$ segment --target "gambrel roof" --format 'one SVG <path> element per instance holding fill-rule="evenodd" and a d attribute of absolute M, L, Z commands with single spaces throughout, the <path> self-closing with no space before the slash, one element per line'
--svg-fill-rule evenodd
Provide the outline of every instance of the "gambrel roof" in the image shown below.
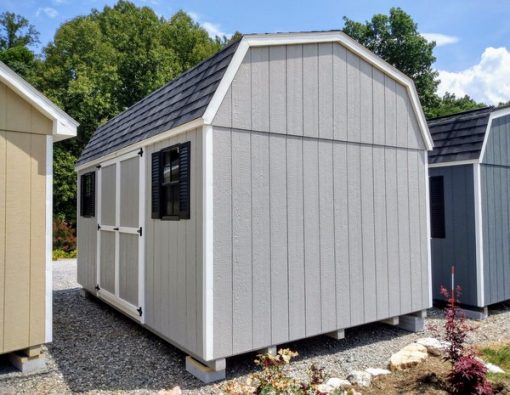
<path fill-rule="evenodd" d="M 428 126 L 434 142 L 434 149 L 428 153 L 429 165 L 451 164 L 457 164 L 478 163 L 482 160 L 489 133 L 491 128 L 492 120 L 508 114 L 510 109 L 506 106 L 502 107 L 489 106 L 478 109 L 466 111 L 446 116 L 436 118 L 428 120 Z"/>
<path fill-rule="evenodd" d="M 142 141 L 153 138 L 159 134 L 170 132 L 189 126 L 197 127 L 211 124 L 249 48 L 266 46 L 332 42 L 339 43 L 401 84 L 407 89 L 412 107 L 416 115 L 425 146 L 428 150 L 432 149 L 432 141 L 413 81 L 401 72 L 340 31 L 284 33 L 245 35 L 238 41 L 228 46 L 215 55 L 201 63 L 140 101 L 97 129 L 79 158 L 77 168 L 82 168 L 96 163 L 102 158 L 113 156 L 140 145 Z"/>
<path fill-rule="evenodd" d="M 428 124 L 430 132 L 434 141 L 434 149 L 429 152 L 429 164 L 457 161 L 475 160 L 479 159 L 490 115 L 494 107 L 483 107 L 485 108 L 467 111 L 447 116 L 440 117 L 429 120 Z"/>

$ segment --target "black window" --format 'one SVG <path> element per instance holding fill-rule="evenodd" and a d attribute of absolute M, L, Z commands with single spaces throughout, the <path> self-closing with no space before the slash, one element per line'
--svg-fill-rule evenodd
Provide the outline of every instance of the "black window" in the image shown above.
<path fill-rule="evenodd" d="M 190 219 L 190 142 L 169 147 L 152 154 L 152 218 L 172 220 Z"/>
<path fill-rule="evenodd" d="M 431 238 L 445 238 L 445 218 L 444 195 L 444 185 L 443 176 L 434 176 L 430 178 L 430 199 L 431 233 Z"/>
<path fill-rule="evenodd" d="M 83 217 L 95 217 L 95 172 L 89 172 L 81 176 L 80 195 L 80 215 Z"/>

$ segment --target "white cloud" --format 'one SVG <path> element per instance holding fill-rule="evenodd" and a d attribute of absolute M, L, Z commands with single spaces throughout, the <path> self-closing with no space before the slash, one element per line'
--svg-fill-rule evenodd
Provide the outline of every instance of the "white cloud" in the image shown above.
<path fill-rule="evenodd" d="M 510 100 L 510 52 L 504 47 L 498 48 L 488 47 L 483 52 L 479 63 L 459 72 L 450 72 L 439 69 L 439 74 L 441 81 L 438 91 L 441 96 L 446 92 L 454 93 L 458 96 L 463 96 L 467 94 L 476 100 L 491 104 L 496 104 Z"/>
<path fill-rule="evenodd" d="M 220 25 L 218 24 L 207 21 L 203 21 L 197 13 L 191 11 L 187 11 L 188 15 L 196 22 L 200 24 L 207 32 L 211 38 L 215 38 L 217 36 L 223 37 L 222 36 L 230 37 L 231 35 L 226 33 L 222 30 Z"/>
<path fill-rule="evenodd" d="M 423 33 L 421 34 L 427 41 L 432 42 L 432 41 L 436 42 L 436 46 L 438 47 L 451 44 L 455 44 L 455 43 L 459 42 L 459 38 L 455 36 L 452 36 L 439 33 Z"/>
<path fill-rule="evenodd" d="M 68 2 L 68 0 L 52 0 L 52 3 L 57 6 L 60 5 L 69 3 Z"/>
<path fill-rule="evenodd" d="M 42 14 L 44 13 L 46 16 L 52 19 L 58 16 L 59 14 L 59 12 L 55 9 L 50 7 L 46 7 L 44 8 L 38 8 L 38 10 L 36 12 L 36 16 L 38 17 Z"/>

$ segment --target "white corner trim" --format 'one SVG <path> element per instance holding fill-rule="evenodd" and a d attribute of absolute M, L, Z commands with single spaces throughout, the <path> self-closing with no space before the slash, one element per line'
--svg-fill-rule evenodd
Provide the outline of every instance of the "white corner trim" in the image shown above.
<path fill-rule="evenodd" d="M 52 136 L 46 136 L 46 220 L 46 252 L 45 257 L 46 261 L 45 274 L 45 292 L 45 342 L 47 343 L 52 342 L 53 327 L 52 322 L 53 322 L 52 299 L 53 292 L 52 285 L 53 284 L 52 277 L 53 262 L 52 257 L 52 242 L 53 196 L 53 141 Z"/>
<path fill-rule="evenodd" d="M 203 193 L 202 199 L 203 209 L 203 219 L 202 223 L 203 229 L 203 274 L 204 288 L 202 304 L 203 304 L 203 336 L 204 360 L 211 360 L 213 357 L 214 333 L 214 308 L 213 271 L 214 267 L 213 232 L 213 127 L 209 125 L 202 128 L 202 153 Z"/>
<path fill-rule="evenodd" d="M 432 289 L 433 285 L 432 280 L 432 268 L 431 245 L 431 236 L 430 211 L 430 206 L 429 183 L 429 169 L 427 165 L 428 163 L 428 155 L 427 151 L 422 152 L 424 156 L 425 174 L 425 191 L 426 207 L 427 239 L 427 255 L 428 273 L 429 295 L 429 306 L 432 307 L 433 303 L 433 294 Z"/>
<path fill-rule="evenodd" d="M 139 242 L 138 247 L 138 304 L 140 308 L 142 308 L 143 313 L 140 319 L 141 323 L 144 324 L 146 316 L 145 295 L 145 241 L 147 230 L 145 216 L 146 218 L 146 199 L 148 198 L 146 195 L 146 162 L 147 158 L 146 149 L 143 149 L 143 153 L 139 160 L 139 226 L 142 227 L 142 231 L 138 238 Z"/>
<path fill-rule="evenodd" d="M 145 139 L 98 158 L 75 166 L 75 171 L 80 171 L 106 162 L 111 161 L 132 151 L 137 150 L 158 142 L 192 130 L 203 126 L 204 124 L 202 117 L 194 120 L 158 134 L 150 138 Z"/>
<path fill-rule="evenodd" d="M 12 70 L 0 61 L 0 80 L 35 107 L 40 112 L 53 121 L 53 134 L 60 140 L 67 138 L 76 136 L 79 123 L 62 110 Z"/>
<path fill-rule="evenodd" d="M 473 159 L 475 160 L 454 161 L 449 162 L 445 162 L 429 164 L 428 167 L 431 168 L 448 167 L 452 166 L 469 165 L 474 165 L 479 164 L 479 160 L 477 159 Z"/>
<path fill-rule="evenodd" d="M 204 123 L 207 125 L 212 124 L 213 120 L 249 48 L 249 47 L 283 45 L 316 43 L 333 42 L 337 42 L 365 60 L 406 87 L 427 149 L 432 151 L 433 143 L 414 83 L 411 79 L 401 72 L 361 45 L 344 33 L 340 31 L 332 31 L 330 32 L 319 32 L 276 34 L 248 35 L 243 37 L 218 87 L 203 116 Z"/>
<path fill-rule="evenodd" d="M 481 150 L 479 159 L 480 163 L 482 163 L 485 156 L 485 154 L 487 143 L 489 138 L 490 132 L 492 125 L 492 123 L 494 119 L 510 115 L 510 107 L 506 107 L 498 110 L 497 108 L 493 110 L 490 114 L 489 119 L 485 133 L 484 139 Z"/>
<path fill-rule="evenodd" d="M 481 188 L 480 163 L 473 166 L 474 195 L 475 227 L 476 249 L 476 261 L 477 283 L 477 299 L 479 307 L 485 307 L 484 275 L 484 266 L 483 243 L 483 224 L 482 207 Z"/>

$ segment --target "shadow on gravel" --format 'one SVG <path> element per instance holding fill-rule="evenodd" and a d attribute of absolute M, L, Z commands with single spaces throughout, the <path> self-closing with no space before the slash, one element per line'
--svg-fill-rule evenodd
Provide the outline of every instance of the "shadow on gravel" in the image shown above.
<path fill-rule="evenodd" d="M 212 392 L 214 386 L 206 386 L 187 373 L 184 367 L 185 354 L 100 301 L 81 297 L 77 288 L 54 292 L 54 338 L 48 349 L 66 383 L 73 392 L 112 390 L 145 390 L 154 391 L 171 388 L 178 384 L 183 390 L 200 390 L 204 393 Z M 300 353 L 298 361 L 324 355 L 328 355 L 381 341 L 394 339 L 408 333 L 398 329 L 380 324 L 371 324 L 346 330 L 346 339 L 337 341 L 324 336 L 319 336 L 283 345 Z M 255 352 L 227 359 L 227 380 L 253 372 Z"/>

